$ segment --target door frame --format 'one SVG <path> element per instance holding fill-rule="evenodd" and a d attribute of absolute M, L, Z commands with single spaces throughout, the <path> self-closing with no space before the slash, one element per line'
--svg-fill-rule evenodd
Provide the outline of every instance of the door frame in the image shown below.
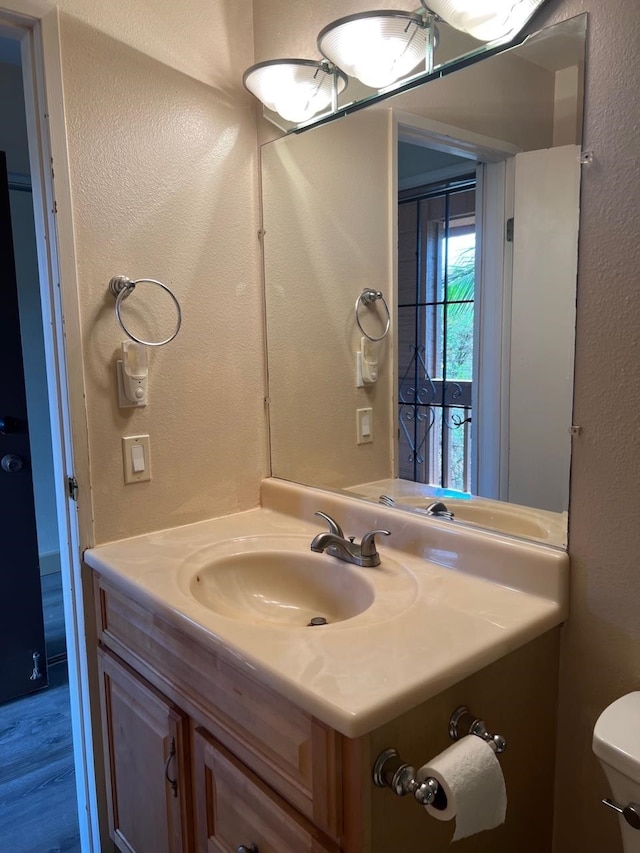
<path fill-rule="evenodd" d="M 90 576 L 83 577 L 82 552 L 94 543 L 82 345 L 63 91 L 58 10 L 36 0 L 2 0 L 0 11 L 0 33 L 20 41 L 41 300 L 56 491 L 56 509 L 59 532 L 61 568 L 80 839 L 83 853 L 100 853 L 100 826 L 104 824 L 104 793 L 97 790 L 96 761 L 102 760 L 93 731 L 99 732 L 99 709 L 90 702 L 97 680 L 95 663 L 89 660 L 87 643 L 96 632 L 91 607 L 85 613 L 84 600 L 91 601 Z M 73 477 L 78 485 L 76 500 L 68 494 L 67 482 Z"/>
<path fill-rule="evenodd" d="M 508 407 L 510 329 L 504 319 L 509 315 L 511 268 L 511 250 L 504 238 L 504 223 L 513 205 L 512 168 L 513 157 L 522 150 L 514 144 L 404 111 L 391 110 L 392 117 L 389 173 L 392 177 L 390 213 L 392 304 L 396 305 L 398 292 L 397 233 L 397 203 L 398 193 L 397 150 L 399 140 L 465 158 L 476 164 L 477 186 L 479 202 L 476 213 L 477 224 L 482 236 L 476 251 L 476 277 L 483 289 L 483 298 L 474 318 L 474 334 L 478 355 L 474 360 L 472 403 L 474 414 L 471 427 L 472 445 L 472 492 L 499 499 L 505 494 L 508 472 Z M 392 454 L 394 477 L 398 476 L 397 440 L 398 430 L 398 358 L 397 339 L 394 343 L 394 374 L 392 400 Z M 478 392 L 480 385 L 494 390 L 480 403 Z M 487 457 L 481 462 L 479 450 L 482 445 Z"/>

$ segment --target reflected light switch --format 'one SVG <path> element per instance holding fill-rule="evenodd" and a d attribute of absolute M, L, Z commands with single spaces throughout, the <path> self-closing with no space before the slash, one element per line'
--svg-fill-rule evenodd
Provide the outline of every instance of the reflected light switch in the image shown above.
<path fill-rule="evenodd" d="M 150 453 L 150 440 L 149 435 L 140 435 L 138 436 L 128 436 L 122 438 L 122 444 L 124 475 L 124 480 L 126 484 L 151 480 Z"/>
<path fill-rule="evenodd" d="M 372 408 L 356 409 L 357 435 L 357 444 L 371 443 L 373 440 L 373 429 Z"/>

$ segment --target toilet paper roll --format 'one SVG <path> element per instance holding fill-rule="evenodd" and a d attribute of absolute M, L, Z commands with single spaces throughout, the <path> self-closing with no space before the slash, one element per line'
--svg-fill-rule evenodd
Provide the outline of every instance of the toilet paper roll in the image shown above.
<path fill-rule="evenodd" d="M 441 753 L 418 771 L 417 778 L 421 781 L 428 777 L 435 778 L 447 797 L 447 807 L 441 810 L 431 805 L 426 806 L 427 811 L 438 820 L 446 821 L 456 818 L 456 828 L 452 841 L 501 825 L 505 821 L 507 800 L 505 782 L 499 762 L 492 748 L 479 737 L 469 734 Z"/>

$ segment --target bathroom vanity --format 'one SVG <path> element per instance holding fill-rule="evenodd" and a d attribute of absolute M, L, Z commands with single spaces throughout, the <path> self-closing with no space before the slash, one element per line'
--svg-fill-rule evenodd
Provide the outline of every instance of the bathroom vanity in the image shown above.
<path fill-rule="evenodd" d="M 509 804 L 505 825 L 458 842 L 460 851 L 540 851 L 550 847 L 551 799 L 545 793 L 553 776 L 558 626 L 565 617 L 568 558 L 563 552 L 486 532 L 451 528 L 446 522 L 407 515 L 328 492 L 272 480 L 264 482 L 261 509 L 100 546 L 86 553 L 86 563 L 94 570 L 103 730 L 111 836 L 122 851 L 212 851 L 264 853 L 407 853 L 419 848 L 447 850 L 454 825 L 432 819 L 416 801 L 373 786 L 372 767 L 378 754 L 390 746 L 417 767 L 451 745 L 446 729 L 452 710 L 465 703 L 508 743 L 502 762 Z M 388 528 L 392 534 L 380 547 L 380 568 L 359 568 L 307 548 L 324 524 L 312 518 L 315 510 L 326 511 L 359 537 L 373 528 Z M 250 567 L 273 558 L 273 566 L 299 563 L 299 573 L 263 572 L 280 585 L 270 596 Z M 308 626 L 306 607 L 323 606 L 330 616 L 328 625 Z M 237 583 L 220 581 L 228 565 Z"/>

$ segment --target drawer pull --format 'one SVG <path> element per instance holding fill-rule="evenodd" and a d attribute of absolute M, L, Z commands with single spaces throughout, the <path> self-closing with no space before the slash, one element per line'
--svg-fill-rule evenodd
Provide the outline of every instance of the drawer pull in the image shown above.
<path fill-rule="evenodd" d="M 253 844 L 247 845 L 241 845 L 237 848 L 236 853 L 259 853 L 258 847 Z"/>
<path fill-rule="evenodd" d="M 165 778 L 171 788 L 174 797 L 178 797 L 177 788 L 177 779 L 172 779 L 169 775 L 169 765 L 172 759 L 175 758 L 176 751 L 175 744 L 175 739 L 171 736 L 170 742 L 169 753 L 165 762 L 164 771 Z"/>

